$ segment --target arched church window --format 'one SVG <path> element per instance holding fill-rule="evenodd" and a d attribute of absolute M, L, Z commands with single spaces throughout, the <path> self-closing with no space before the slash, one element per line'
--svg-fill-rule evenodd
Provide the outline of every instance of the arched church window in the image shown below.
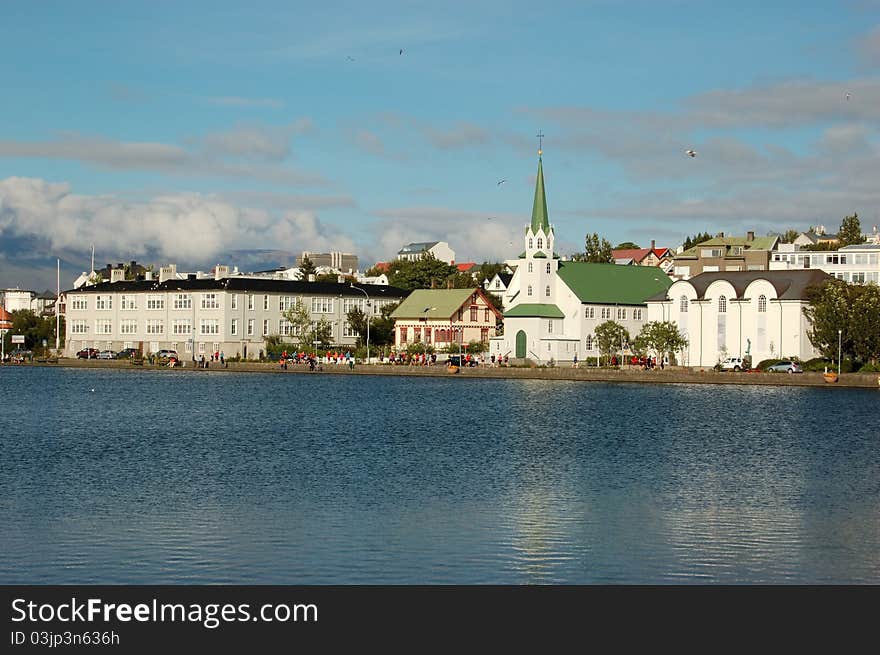
<path fill-rule="evenodd" d="M 687 313 L 688 311 L 688 300 L 686 296 L 682 295 L 680 298 L 680 312 L 683 313 Z"/>
<path fill-rule="evenodd" d="M 727 301 L 726 296 L 722 295 L 718 299 L 718 314 L 722 314 L 726 313 L 727 305 Z"/>
<path fill-rule="evenodd" d="M 528 245 L 529 249 L 532 249 L 533 247 L 533 240 L 534 239 L 530 238 L 528 240 Z"/>
<path fill-rule="evenodd" d="M 591 335 L 587 335 L 586 340 L 585 346 L 587 351 L 589 351 L 593 350 L 593 336 Z"/>
<path fill-rule="evenodd" d="M 758 298 L 758 306 L 757 310 L 760 314 L 766 312 L 767 308 L 767 300 L 766 296 L 762 294 Z"/>
<path fill-rule="evenodd" d="M 546 265 L 546 273 L 549 274 L 551 273 L 551 266 L 550 262 L 547 262 Z"/>
<path fill-rule="evenodd" d="M 543 247 L 543 240 L 542 238 L 538 238 L 537 241 L 537 247 L 538 249 L 542 249 Z"/>
<path fill-rule="evenodd" d="M 533 272 L 533 264 L 534 263 L 530 262 L 528 264 L 528 272 L 531 273 Z"/>
<path fill-rule="evenodd" d="M 547 285 L 545 289 L 545 296 L 549 297 L 551 294 L 551 290 L 550 285 Z"/>
<path fill-rule="evenodd" d="M 532 285 L 528 285 L 527 290 L 527 296 L 532 296 Z"/>

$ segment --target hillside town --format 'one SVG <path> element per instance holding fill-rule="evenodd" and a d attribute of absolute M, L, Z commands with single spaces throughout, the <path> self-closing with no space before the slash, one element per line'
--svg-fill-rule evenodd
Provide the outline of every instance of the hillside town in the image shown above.
<path fill-rule="evenodd" d="M 558 366 L 671 366 L 741 370 L 787 362 L 795 372 L 803 361 L 873 371 L 880 353 L 879 321 L 853 315 L 859 311 L 875 316 L 880 308 L 880 233 L 862 231 L 857 215 L 844 217 L 837 234 L 828 233 L 824 226 L 770 235 L 700 234 L 675 248 L 659 245 L 645 234 L 646 248 L 630 241 L 615 248 L 598 234 L 586 235 L 584 252 L 561 256 L 556 250 L 540 150 L 531 219 L 524 227 L 520 252 L 499 263 L 456 262 L 456 252 L 446 240 L 402 244 L 394 259 L 362 269 L 356 253 L 303 251 L 291 267 L 244 272 L 234 265 L 218 264 L 208 271 L 181 271 L 173 262 L 156 267 L 132 261 L 83 272 L 68 288 L 41 292 L 5 288 L 0 296 L 0 330 L 4 331 L 3 362 L 27 360 L 36 352 L 68 358 L 148 358 L 183 366 L 212 360 L 235 361 L 321 357 L 373 363 L 437 363 L 437 355 L 457 365 Z"/>

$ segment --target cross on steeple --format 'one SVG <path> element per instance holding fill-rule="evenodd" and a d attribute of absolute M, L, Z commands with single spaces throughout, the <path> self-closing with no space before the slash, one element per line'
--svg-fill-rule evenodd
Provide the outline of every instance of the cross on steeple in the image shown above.
<path fill-rule="evenodd" d="M 538 151 L 539 157 L 542 153 L 542 141 L 545 135 L 541 132 L 540 128 L 536 136 L 539 140 L 539 149 Z"/>

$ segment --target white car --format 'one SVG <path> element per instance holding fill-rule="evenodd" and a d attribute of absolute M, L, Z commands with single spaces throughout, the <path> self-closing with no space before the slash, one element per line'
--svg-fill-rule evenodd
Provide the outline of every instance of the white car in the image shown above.
<path fill-rule="evenodd" d="M 722 361 L 721 366 L 721 370 L 725 370 L 740 371 L 746 369 L 743 358 L 737 357 L 729 357 Z"/>

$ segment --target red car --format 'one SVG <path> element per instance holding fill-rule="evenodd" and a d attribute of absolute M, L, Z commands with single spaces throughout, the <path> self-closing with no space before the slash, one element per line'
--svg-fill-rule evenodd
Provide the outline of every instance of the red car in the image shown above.
<path fill-rule="evenodd" d="M 83 359 L 98 359 L 99 351 L 95 348 L 86 348 L 77 352 L 76 357 Z"/>

